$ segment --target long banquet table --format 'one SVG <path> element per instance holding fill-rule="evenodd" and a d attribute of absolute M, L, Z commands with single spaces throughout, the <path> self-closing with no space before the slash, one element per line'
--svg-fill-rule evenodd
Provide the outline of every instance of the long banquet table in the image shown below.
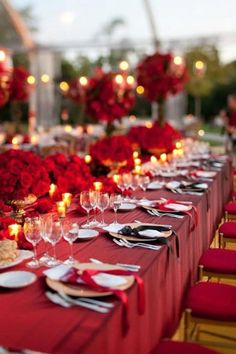
<path fill-rule="evenodd" d="M 180 258 L 176 257 L 176 252 L 168 255 L 167 247 L 163 246 L 159 251 L 147 250 L 139 248 L 132 249 L 122 248 L 113 243 L 110 237 L 101 233 L 99 237 L 92 241 L 76 243 L 75 248 L 76 259 L 82 262 L 88 262 L 90 257 L 113 263 L 119 262 L 137 264 L 141 265 L 140 274 L 144 282 L 146 303 L 146 312 L 142 315 L 137 314 L 137 285 L 133 285 L 128 291 L 130 329 L 125 336 L 122 330 L 121 319 L 122 304 L 114 298 L 109 299 L 115 303 L 114 309 L 107 314 L 102 314 L 78 307 L 72 307 L 68 309 L 52 304 L 45 296 L 46 285 L 41 269 L 35 271 L 39 279 L 31 286 L 15 291 L 0 289 L 0 310 L 1 314 L 0 331 L 0 345 L 16 348 L 25 348 L 50 353 L 59 353 L 66 354 L 70 353 L 89 354 L 93 353 L 112 354 L 121 353 L 133 354 L 137 353 L 144 354 L 149 353 L 162 337 L 170 337 L 174 332 L 180 318 L 186 292 L 191 284 L 196 281 L 198 261 L 204 250 L 209 247 L 218 223 L 222 215 L 223 204 L 228 200 L 231 192 L 231 167 L 227 162 L 209 185 L 209 189 L 203 196 L 189 195 L 176 195 L 166 190 L 150 191 L 145 193 L 145 198 L 154 199 L 161 197 L 192 201 L 198 210 L 199 222 L 194 231 L 190 232 L 189 223 L 191 219 L 187 215 L 182 219 L 176 219 L 165 217 L 159 218 L 151 216 L 142 209 L 138 208 L 130 212 L 118 214 L 118 222 L 123 223 L 131 222 L 137 219 L 147 223 L 171 224 L 178 235 L 179 241 Z M 68 244 L 63 241 L 57 246 L 57 252 L 61 259 L 67 258 L 69 250 Z M 77 215 L 77 211 L 71 211 L 70 216 L 80 223 L 85 219 Z M 105 216 L 105 221 L 109 222 L 113 221 L 114 215 L 112 211 L 106 211 Z M 22 263 L 10 270 L 29 270 Z M 176 247 L 174 236 L 170 236 L 172 247 Z M 143 196 L 143 192 L 137 192 L 137 196 Z"/>

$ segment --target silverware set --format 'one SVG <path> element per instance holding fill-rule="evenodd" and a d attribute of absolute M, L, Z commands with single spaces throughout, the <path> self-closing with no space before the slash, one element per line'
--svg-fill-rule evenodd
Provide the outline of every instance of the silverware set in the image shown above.
<path fill-rule="evenodd" d="M 147 212 L 152 216 L 162 217 L 164 216 L 180 219 L 181 219 L 185 217 L 182 215 L 180 215 L 172 213 L 164 212 L 163 213 L 156 211 L 158 210 L 152 209 L 147 209 Z"/>
<path fill-rule="evenodd" d="M 140 270 L 141 266 L 139 265 L 131 264 L 117 263 L 113 265 L 120 267 L 121 267 L 125 269 L 130 271 L 137 272 Z M 90 258 L 90 261 L 93 263 L 98 264 L 102 264 L 104 263 L 99 260 L 94 258 Z"/>
<path fill-rule="evenodd" d="M 122 247 L 131 248 L 129 249 L 137 247 L 142 248 L 153 250 L 158 250 L 162 247 L 160 246 L 152 245 L 147 243 L 137 242 L 130 242 L 127 240 L 123 238 L 119 239 L 120 240 L 113 238 L 113 242 L 117 244 L 118 246 Z"/>
<path fill-rule="evenodd" d="M 175 194 L 183 194 L 192 195 L 196 195 L 200 196 L 203 195 L 203 192 L 187 191 L 187 190 L 185 191 L 179 188 L 174 188 L 176 189 L 170 189 L 171 192 Z"/>
<path fill-rule="evenodd" d="M 114 303 L 109 303 L 104 301 L 96 300 L 89 298 L 72 298 L 64 293 L 65 292 L 54 293 L 46 290 L 45 294 L 48 299 L 55 304 L 59 305 L 66 308 L 70 308 L 72 306 L 78 306 L 95 311 L 96 312 L 103 313 L 107 313 L 114 307 Z"/>

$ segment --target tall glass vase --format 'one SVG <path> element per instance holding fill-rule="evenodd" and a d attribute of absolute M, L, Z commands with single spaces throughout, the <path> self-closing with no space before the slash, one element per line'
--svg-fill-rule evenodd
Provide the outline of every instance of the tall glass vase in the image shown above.
<path fill-rule="evenodd" d="M 166 101 L 162 100 L 157 102 L 158 104 L 158 122 L 160 126 L 163 126 L 165 121 L 165 102 Z"/>

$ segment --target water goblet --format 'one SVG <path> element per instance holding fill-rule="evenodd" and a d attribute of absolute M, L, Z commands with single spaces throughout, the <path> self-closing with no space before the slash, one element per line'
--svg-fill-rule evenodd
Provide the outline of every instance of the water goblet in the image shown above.
<path fill-rule="evenodd" d="M 47 240 L 53 247 L 53 256 L 47 263 L 48 266 L 51 267 L 57 266 L 57 265 L 61 263 L 62 262 L 58 260 L 56 254 L 56 245 L 60 240 L 62 236 L 62 229 L 61 222 L 59 221 L 54 221 L 52 227 L 52 232 L 49 234 L 47 234 Z"/>
<path fill-rule="evenodd" d="M 40 257 L 39 261 L 43 264 L 47 266 L 51 258 L 48 253 L 48 246 L 47 235 L 52 233 L 53 219 L 52 214 L 47 214 L 45 215 L 41 215 L 40 218 L 40 230 L 41 236 L 45 243 L 45 250 L 44 254 Z"/>
<path fill-rule="evenodd" d="M 115 214 L 115 219 L 113 223 L 114 224 L 118 224 L 117 216 L 117 212 L 122 202 L 122 197 L 120 195 L 112 194 L 110 197 L 110 207 L 114 210 Z"/>
<path fill-rule="evenodd" d="M 104 211 L 109 205 L 109 197 L 108 193 L 99 193 L 97 197 L 97 208 L 101 211 L 102 217 L 102 221 L 97 225 L 100 227 L 105 227 L 106 225 L 104 219 Z"/>
<path fill-rule="evenodd" d="M 78 224 L 74 222 L 70 222 L 65 220 L 62 224 L 62 228 L 63 238 L 69 243 L 70 247 L 70 256 L 64 261 L 64 265 L 65 264 L 72 266 L 76 263 L 77 263 L 77 261 L 74 257 L 73 250 L 73 245 L 74 241 L 78 238 L 79 234 L 79 228 Z"/>
<path fill-rule="evenodd" d="M 91 203 L 90 192 L 91 191 L 84 191 L 80 193 L 80 202 L 81 206 L 87 213 L 87 219 L 86 223 L 85 223 L 80 227 L 84 228 L 88 228 L 92 225 L 91 224 L 89 221 L 89 217 L 90 211 L 91 211 L 93 207 Z"/>
<path fill-rule="evenodd" d="M 36 268 L 40 267 L 40 263 L 38 259 L 37 258 L 37 251 L 36 247 L 38 243 L 39 243 L 41 239 L 40 226 L 40 222 L 39 218 L 27 218 L 25 219 L 24 228 L 23 226 L 25 236 L 27 240 L 28 241 L 33 245 L 34 251 L 34 255 L 31 261 L 27 263 L 27 266 L 31 268 Z"/>

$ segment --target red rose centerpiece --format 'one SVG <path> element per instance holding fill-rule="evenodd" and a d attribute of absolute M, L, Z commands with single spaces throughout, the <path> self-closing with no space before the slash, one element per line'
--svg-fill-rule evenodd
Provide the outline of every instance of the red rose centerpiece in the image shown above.
<path fill-rule="evenodd" d="M 164 117 L 164 102 L 169 94 L 175 94 L 183 90 L 185 82 L 187 81 L 187 70 L 183 60 L 176 61 L 170 53 L 164 54 L 158 53 L 148 56 L 142 60 L 139 64 L 137 68 L 137 79 L 138 85 L 143 86 L 144 90 L 144 96 L 151 102 L 157 102 L 159 108 L 158 119 L 161 125 L 162 125 Z"/>
<path fill-rule="evenodd" d="M 97 141 L 97 142 L 90 146 L 90 153 L 92 157 L 92 160 L 96 166 L 105 166 L 112 170 L 117 170 L 122 167 L 129 165 L 133 165 L 133 161 L 132 154 L 133 152 L 131 144 L 129 140 L 126 136 L 114 136 L 110 137 L 106 137 L 102 139 Z"/>
<path fill-rule="evenodd" d="M 0 193 L 0 199 L 6 203 L 11 203 L 16 212 L 14 216 L 17 218 L 17 214 L 20 222 L 22 220 L 23 210 L 24 206 L 33 202 L 39 197 L 43 196 L 48 192 L 50 184 L 50 179 L 40 157 L 31 152 L 16 150 L 10 150 L 0 155 L 0 182 L 1 186 Z"/>
<path fill-rule="evenodd" d="M 168 123 L 166 123 L 162 126 L 156 121 L 151 128 L 149 128 L 142 126 L 132 127 L 127 136 L 131 143 L 134 149 L 140 149 L 143 154 L 149 154 L 159 155 L 164 152 L 168 153 L 173 151 L 175 147 L 175 141 L 181 139 L 181 134 L 176 130 Z"/>
<path fill-rule="evenodd" d="M 87 114 L 96 120 L 107 124 L 107 133 L 109 133 L 109 129 L 112 125 L 114 121 L 120 119 L 129 113 L 135 102 L 135 97 L 132 85 L 127 82 L 125 74 L 121 74 L 112 72 L 105 73 L 100 70 L 96 75 L 89 80 L 88 86 L 86 94 L 86 110 Z"/>

